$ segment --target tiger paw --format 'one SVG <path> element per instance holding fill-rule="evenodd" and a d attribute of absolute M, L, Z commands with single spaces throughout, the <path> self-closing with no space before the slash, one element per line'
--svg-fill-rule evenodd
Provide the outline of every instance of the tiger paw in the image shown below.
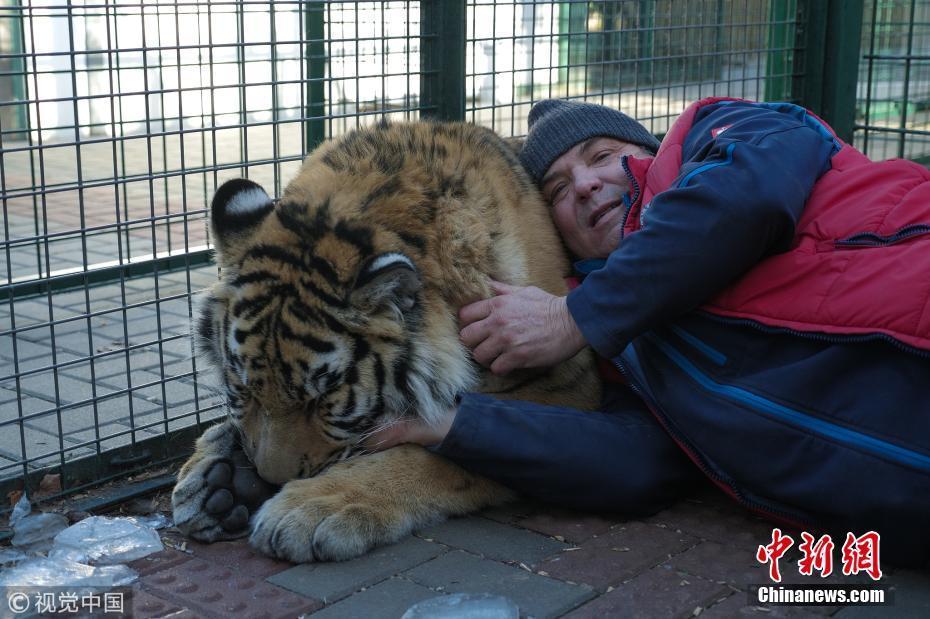
<path fill-rule="evenodd" d="M 274 497 L 266 502 L 255 515 L 250 543 L 258 550 L 267 555 L 297 563 L 347 560 L 361 555 L 378 545 L 395 541 L 410 530 L 390 526 L 390 511 L 379 510 L 375 504 L 347 488 L 341 490 L 313 479 L 291 481 Z"/>
<path fill-rule="evenodd" d="M 202 438 L 213 440 L 198 442 L 198 448 L 194 455 L 182 469 L 172 495 L 172 499 L 175 524 L 182 533 L 198 541 L 209 542 L 238 538 L 247 535 L 250 517 L 260 505 L 277 491 L 277 487 L 262 480 L 243 452 L 228 435 L 211 428 Z"/>

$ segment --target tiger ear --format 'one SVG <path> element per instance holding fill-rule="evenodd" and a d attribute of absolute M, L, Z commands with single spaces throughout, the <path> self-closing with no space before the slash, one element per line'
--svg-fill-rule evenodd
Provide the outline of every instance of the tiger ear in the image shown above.
<path fill-rule="evenodd" d="M 413 262 L 403 254 L 391 252 L 379 255 L 368 261 L 359 274 L 349 298 L 351 305 L 363 312 L 368 313 L 388 309 L 395 312 L 399 319 L 403 319 L 403 313 L 412 309 L 416 302 L 416 295 L 422 287 L 420 276 Z"/>
<path fill-rule="evenodd" d="M 257 227 L 274 208 L 274 203 L 261 186 L 247 179 L 234 179 L 225 182 L 217 190 L 211 203 L 211 221 L 214 238 L 222 263 L 228 263 L 235 260 L 237 243 L 250 236 Z"/>

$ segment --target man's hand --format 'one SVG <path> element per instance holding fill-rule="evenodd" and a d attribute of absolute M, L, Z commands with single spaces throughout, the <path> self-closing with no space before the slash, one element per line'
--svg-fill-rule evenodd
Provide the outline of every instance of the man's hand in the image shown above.
<path fill-rule="evenodd" d="M 454 407 L 432 426 L 419 418 L 408 418 L 397 420 L 386 426 L 380 427 L 366 437 L 363 442 L 364 447 L 372 451 L 381 451 L 405 443 L 413 443 L 428 447 L 441 443 L 452 427 L 457 411 Z"/>
<path fill-rule="evenodd" d="M 496 296 L 469 304 L 459 310 L 460 323 L 463 327 L 460 332 L 461 341 L 471 349 L 473 358 L 497 375 L 504 375 L 515 369 L 551 366 L 572 357 L 587 344 L 569 312 L 565 297 L 554 296 L 536 287 L 517 287 L 492 281 L 492 288 Z"/>

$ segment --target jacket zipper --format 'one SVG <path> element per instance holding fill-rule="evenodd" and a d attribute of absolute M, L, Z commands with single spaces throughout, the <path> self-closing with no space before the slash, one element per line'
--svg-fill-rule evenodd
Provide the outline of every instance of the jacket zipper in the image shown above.
<path fill-rule="evenodd" d="M 629 215 L 632 209 L 639 197 L 640 193 L 640 187 L 638 182 L 629 168 L 627 161 L 628 155 L 624 155 L 621 159 L 621 165 L 629 180 L 633 189 L 633 194 L 628 205 L 625 210 L 622 222 L 620 239 L 623 240 L 625 233 L 626 226 Z"/>
<path fill-rule="evenodd" d="M 685 440 L 679 432 L 670 426 L 663 414 L 659 413 L 658 408 L 637 384 L 634 377 L 621 361 L 614 359 L 613 362 L 630 387 L 644 403 L 660 424 L 685 453 L 712 482 L 744 507 L 769 519 L 778 521 L 798 529 L 811 528 L 820 528 L 796 514 L 773 508 L 750 499 L 730 481 L 723 478 L 707 465 L 702 455 L 692 448 L 689 442 Z"/>
<path fill-rule="evenodd" d="M 696 310 L 700 315 L 722 324 L 748 326 L 763 332 L 784 334 L 827 343 L 844 344 L 872 341 L 881 341 L 887 343 L 904 352 L 924 358 L 930 358 L 930 350 L 921 349 L 904 343 L 888 335 L 881 333 L 862 334 L 832 335 L 816 332 L 805 332 L 783 327 L 773 327 L 764 325 L 754 320 L 742 318 L 736 318 L 717 315 L 705 310 Z"/>
<path fill-rule="evenodd" d="M 884 236 L 871 232 L 867 232 L 859 233 L 843 239 L 835 241 L 835 246 L 842 248 L 869 247 L 878 247 L 891 245 L 914 236 L 924 234 L 930 232 L 930 224 L 915 224 L 904 227 L 892 235 Z"/>
<path fill-rule="evenodd" d="M 671 344 L 655 334 L 644 335 L 667 357 L 702 388 L 718 397 L 746 406 L 755 412 L 853 448 L 865 452 L 894 460 L 899 463 L 922 469 L 926 472 L 930 472 L 930 456 L 921 453 L 843 426 L 796 409 L 781 405 L 744 389 L 723 383 L 719 383 L 704 373 Z"/>
<path fill-rule="evenodd" d="M 736 145 L 736 141 L 727 146 L 726 151 L 726 160 L 718 162 L 706 163 L 688 173 L 677 185 L 677 188 L 686 187 L 692 178 L 710 169 L 718 167 L 732 164 L 732 154 Z"/>

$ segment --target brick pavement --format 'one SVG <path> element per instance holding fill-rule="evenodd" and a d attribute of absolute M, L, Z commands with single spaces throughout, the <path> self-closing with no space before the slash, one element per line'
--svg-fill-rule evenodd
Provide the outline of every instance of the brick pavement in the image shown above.
<path fill-rule="evenodd" d="M 164 535 L 168 549 L 132 564 L 142 577 L 133 585 L 135 617 L 295 617 L 303 615 L 325 618 L 399 618 L 412 604 L 434 596 L 460 592 L 501 594 L 518 604 L 522 615 L 539 619 L 564 616 L 578 619 L 600 617 L 836 617 L 841 619 L 930 617 L 930 574 L 884 567 L 883 584 L 893 592 L 893 607 L 795 607 L 754 605 L 747 592 L 750 585 L 767 582 L 767 569 L 753 559 L 758 543 L 769 543 L 772 526 L 748 514 L 710 487 L 697 490 L 693 496 L 650 518 L 632 521 L 610 516 L 576 513 L 525 501 L 433 526 L 397 543 L 344 563 L 293 565 L 255 554 L 244 540 L 207 545 L 185 540 L 169 529 Z M 797 573 L 797 553 L 790 553 L 792 560 L 781 562 L 785 582 L 815 584 L 820 576 L 804 577 Z M 827 582 L 858 583 L 871 582 L 862 577 L 830 577 Z"/>
<path fill-rule="evenodd" d="M 95 454 L 97 440 L 104 451 L 149 438 L 196 423 L 198 411 L 204 421 L 222 415 L 214 372 L 192 357 L 190 327 L 197 303 L 196 294 L 216 279 L 216 266 L 207 265 L 189 271 L 164 272 L 77 290 L 57 291 L 43 296 L 0 303 L 0 481 L 21 476 L 23 461 L 31 471 Z"/>

